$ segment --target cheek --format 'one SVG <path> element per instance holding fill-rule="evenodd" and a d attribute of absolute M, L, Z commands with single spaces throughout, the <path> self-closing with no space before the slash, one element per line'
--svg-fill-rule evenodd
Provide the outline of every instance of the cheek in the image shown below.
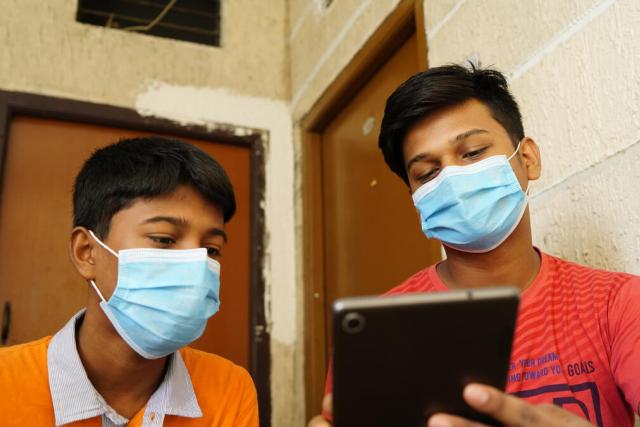
<path fill-rule="evenodd" d="M 106 254 L 97 259 L 96 260 L 96 266 L 95 270 L 96 278 L 96 282 L 105 299 L 108 300 L 111 296 L 116 288 L 118 268 L 117 258 L 110 254 Z"/>
<path fill-rule="evenodd" d="M 511 163 L 513 171 L 521 186 L 524 192 L 526 190 L 527 182 L 527 171 L 522 160 L 523 159 L 514 159 Z"/>

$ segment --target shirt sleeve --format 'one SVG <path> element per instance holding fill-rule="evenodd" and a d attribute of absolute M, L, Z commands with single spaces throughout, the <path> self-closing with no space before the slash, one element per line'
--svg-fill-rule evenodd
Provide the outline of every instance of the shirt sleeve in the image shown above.
<path fill-rule="evenodd" d="M 243 384 L 241 390 L 240 403 L 238 407 L 238 413 L 234 422 L 234 427 L 258 427 L 259 423 L 257 393 L 253 381 L 248 373 L 244 369 L 240 368 L 241 373 L 239 377 Z"/>
<path fill-rule="evenodd" d="M 610 305 L 609 320 L 612 346 L 611 347 L 611 368 L 616 383 L 635 412 L 640 414 L 640 291 L 640 277 L 635 277 L 622 286 Z"/>

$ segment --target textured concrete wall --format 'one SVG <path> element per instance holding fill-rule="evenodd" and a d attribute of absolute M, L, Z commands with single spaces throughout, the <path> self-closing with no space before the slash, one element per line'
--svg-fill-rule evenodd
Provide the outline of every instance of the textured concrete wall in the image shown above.
<path fill-rule="evenodd" d="M 2 0 L 0 21 L 0 86 L 6 89 L 27 90 L 54 93 L 118 105 L 132 105 L 138 93 L 151 81 L 165 81 L 173 84 L 212 87 L 224 87 L 243 94 L 278 99 L 288 98 L 288 70 L 286 54 L 285 34 L 287 10 L 285 0 L 258 2 L 250 0 L 225 1 L 222 10 L 222 48 L 217 48 L 75 23 L 76 0 L 41 1 L 37 0 Z"/>
<path fill-rule="evenodd" d="M 326 89 L 340 73 L 380 24 L 395 8 L 400 0 L 343 0 L 335 1 L 328 7 L 324 7 L 325 0 L 289 0 L 289 26 L 288 40 L 290 52 L 291 98 L 292 113 L 296 121 L 305 115 Z"/>
<path fill-rule="evenodd" d="M 20 91 L 133 108 L 143 114 L 210 126 L 230 125 L 263 130 L 268 136 L 266 155 L 266 193 L 264 203 L 267 238 L 265 272 L 267 285 L 266 306 L 272 340 L 273 426 L 302 426 L 301 411 L 296 405 L 301 391 L 294 386 L 303 362 L 294 360 L 297 335 L 297 307 L 296 303 L 293 176 L 294 168 L 291 118 L 288 104 L 289 92 L 287 32 L 287 0 L 224 0 L 222 23 L 222 48 L 217 48 L 75 23 L 76 0 L 0 0 L 0 89 Z"/>
<path fill-rule="evenodd" d="M 467 58 L 479 59 L 482 65 L 493 65 L 508 75 L 512 89 L 521 107 L 526 133 L 538 142 L 542 150 L 543 178 L 532 184 L 532 211 L 535 243 L 545 250 L 563 257 L 597 267 L 640 273 L 640 198 L 638 193 L 640 152 L 640 5 L 636 0 L 538 0 L 515 2 L 504 0 L 425 0 L 425 18 L 431 66 L 463 61 Z"/>

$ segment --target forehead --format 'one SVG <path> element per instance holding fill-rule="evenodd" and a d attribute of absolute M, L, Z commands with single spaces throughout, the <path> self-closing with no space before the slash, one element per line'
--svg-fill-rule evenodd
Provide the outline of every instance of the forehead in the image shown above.
<path fill-rule="evenodd" d="M 406 161 L 418 152 L 431 151 L 450 141 L 457 136 L 472 129 L 484 129 L 490 134 L 508 139 L 508 134 L 501 124 L 494 119 L 489 108 L 483 103 L 474 99 L 436 112 L 415 123 L 408 131 L 403 144 L 403 154 Z"/>
<path fill-rule="evenodd" d="M 211 227 L 224 228 L 224 218 L 221 209 L 211 203 L 192 187 L 188 186 L 180 186 L 173 192 L 155 197 L 137 199 L 128 206 L 115 214 L 112 220 L 112 225 L 119 223 L 129 225 L 136 225 L 150 218 L 158 216 L 174 217 L 185 220 L 191 225 L 198 227 Z"/>

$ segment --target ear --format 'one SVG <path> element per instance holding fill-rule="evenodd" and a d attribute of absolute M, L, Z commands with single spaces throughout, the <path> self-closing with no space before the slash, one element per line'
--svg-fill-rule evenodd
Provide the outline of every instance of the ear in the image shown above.
<path fill-rule="evenodd" d="M 83 227 L 76 227 L 72 230 L 71 235 L 69 249 L 70 258 L 76 269 L 85 280 L 95 280 L 95 241 L 90 235 L 87 229 Z"/>
<path fill-rule="evenodd" d="M 522 141 L 520 150 L 522 159 L 527 173 L 527 180 L 532 181 L 539 179 L 541 172 L 541 159 L 539 147 L 534 140 L 526 136 Z"/>

